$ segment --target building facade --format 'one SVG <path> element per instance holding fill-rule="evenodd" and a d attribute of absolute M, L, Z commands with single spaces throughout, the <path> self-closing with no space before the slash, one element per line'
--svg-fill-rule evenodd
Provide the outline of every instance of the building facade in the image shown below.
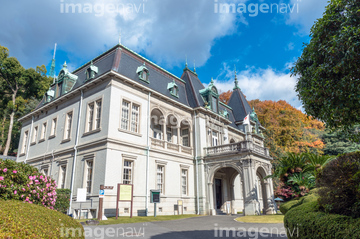
<path fill-rule="evenodd" d="M 213 81 L 206 87 L 201 83 L 195 70 L 191 70 L 186 66 L 180 78 L 170 73 L 122 45 L 117 45 L 73 72 L 69 72 L 65 63 L 58 76 L 36 109 L 20 119 L 22 127 L 17 161 L 29 163 L 56 180 L 59 188 L 68 188 L 72 190 L 71 214 L 91 218 L 97 215 L 100 185 L 113 186 L 114 190 L 105 190 L 104 205 L 105 216 L 116 216 L 117 183 L 133 184 L 133 215 L 153 215 L 154 207 L 150 202 L 149 194 L 151 189 L 161 190 L 161 201 L 158 205 L 158 215 L 170 215 L 177 214 L 176 207 L 178 200 L 183 200 L 183 213 L 215 215 L 222 212 L 242 212 L 247 215 L 274 212 L 272 180 L 264 178 L 271 173 L 271 159 L 268 149 L 264 147 L 263 127 L 259 123 L 255 112 L 249 105 L 240 89 L 235 75 L 233 92 L 227 105 L 219 101 L 219 93 Z M 130 215 L 130 202 L 119 202 L 119 216 Z M 77 188 L 86 188 L 87 195 L 86 202 L 77 202 Z M 244 119 L 248 114 L 251 118 L 246 125 Z"/>

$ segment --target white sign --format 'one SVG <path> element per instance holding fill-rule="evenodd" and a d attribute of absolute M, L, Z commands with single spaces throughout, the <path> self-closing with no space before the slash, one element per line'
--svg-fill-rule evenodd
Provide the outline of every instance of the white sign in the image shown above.
<path fill-rule="evenodd" d="M 86 188 L 78 188 L 77 191 L 77 202 L 86 202 Z"/>

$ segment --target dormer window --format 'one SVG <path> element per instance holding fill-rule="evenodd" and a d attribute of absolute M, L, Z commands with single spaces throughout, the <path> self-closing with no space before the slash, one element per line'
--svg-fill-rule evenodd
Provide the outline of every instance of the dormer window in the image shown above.
<path fill-rule="evenodd" d="M 168 83 L 168 87 L 167 88 L 170 92 L 170 94 L 178 98 L 179 96 L 179 89 L 176 83 L 175 84 L 175 80 L 172 81 L 174 82 Z"/>
<path fill-rule="evenodd" d="M 213 112 L 218 113 L 219 113 L 219 106 L 218 108 L 219 102 L 218 100 L 219 96 L 218 91 L 216 87 L 215 88 L 214 83 L 213 79 L 212 79 L 208 87 L 204 89 L 200 90 L 200 94 L 201 94 L 205 102 L 206 102 L 210 105 L 207 106 L 210 107 Z"/>
<path fill-rule="evenodd" d="M 48 103 L 49 102 L 54 98 L 55 94 L 54 90 L 50 89 L 45 93 L 45 103 Z"/>
<path fill-rule="evenodd" d="M 145 83 L 150 83 L 149 80 L 149 70 L 145 67 L 145 61 L 143 65 L 138 67 L 136 72 L 138 75 L 140 80 L 147 82 Z"/>
<path fill-rule="evenodd" d="M 98 67 L 94 66 L 92 60 L 90 65 L 89 68 L 88 67 L 85 73 L 86 73 L 86 77 L 85 81 L 91 80 L 91 79 L 95 78 L 95 77 L 98 72 Z"/>

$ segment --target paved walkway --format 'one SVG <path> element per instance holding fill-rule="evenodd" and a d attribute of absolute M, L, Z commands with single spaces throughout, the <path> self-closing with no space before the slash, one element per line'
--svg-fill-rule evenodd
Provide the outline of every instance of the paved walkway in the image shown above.
<path fill-rule="evenodd" d="M 235 216 L 201 216 L 203 217 L 198 217 L 179 220 L 144 223 L 124 224 L 101 226 L 85 226 L 86 239 L 101 238 L 141 238 L 164 239 L 198 239 L 221 238 L 252 238 L 256 239 L 271 238 L 282 239 L 286 238 L 285 229 L 282 224 L 270 224 L 248 223 L 241 223 L 233 220 L 237 217 Z"/>

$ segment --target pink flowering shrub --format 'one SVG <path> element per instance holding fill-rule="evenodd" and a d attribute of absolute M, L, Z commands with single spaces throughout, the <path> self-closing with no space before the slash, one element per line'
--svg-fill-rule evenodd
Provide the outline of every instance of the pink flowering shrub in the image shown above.
<path fill-rule="evenodd" d="M 57 199 L 56 192 L 57 184 L 56 186 L 56 181 L 47 176 L 46 176 L 39 172 L 36 168 L 26 164 L 22 163 L 18 163 L 12 160 L 4 160 L 0 159 L 0 199 L 10 200 L 19 200 L 28 203 L 41 205 L 51 209 L 53 209 Z"/>

